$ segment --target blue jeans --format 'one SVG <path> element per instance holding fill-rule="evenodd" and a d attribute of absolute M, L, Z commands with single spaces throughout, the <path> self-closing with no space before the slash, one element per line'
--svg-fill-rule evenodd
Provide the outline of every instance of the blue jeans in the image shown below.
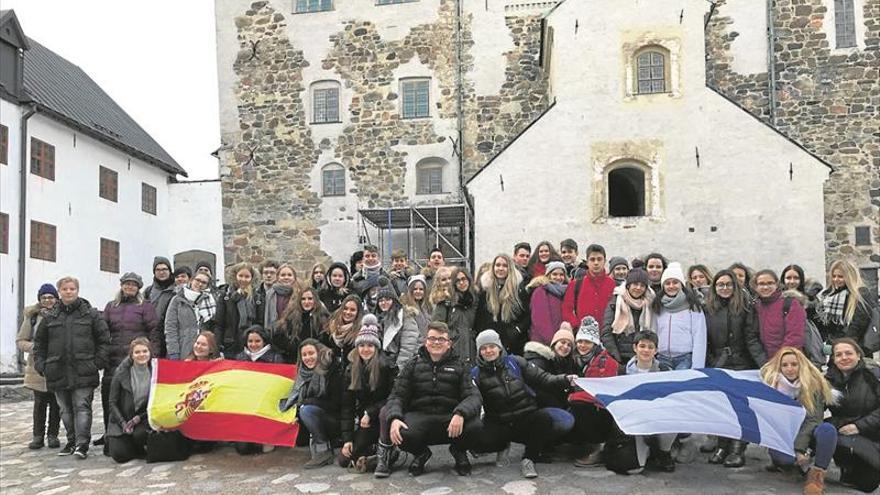
<path fill-rule="evenodd" d="M 567 411 L 563 409 L 552 407 L 547 407 L 539 410 L 544 412 L 552 418 L 552 424 L 550 432 L 553 441 L 557 441 L 568 435 L 573 428 L 575 423 L 575 419 L 573 415 Z"/>
<path fill-rule="evenodd" d="M 692 368 L 692 353 L 688 353 L 672 357 L 659 354 L 656 357 L 663 366 L 671 368 L 673 370 L 687 370 Z"/>
<path fill-rule="evenodd" d="M 60 408 L 61 418 L 67 433 L 67 442 L 88 448 L 91 440 L 92 412 L 92 405 L 94 393 L 94 388 L 87 387 L 73 389 L 59 390 L 55 391 L 55 396 Z"/>
<path fill-rule="evenodd" d="M 338 436 L 340 431 L 340 423 L 337 416 L 315 405 L 304 405 L 297 410 L 298 419 L 308 430 L 311 435 L 312 442 L 321 444 L 328 443 L 334 438 Z"/>
<path fill-rule="evenodd" d="M 837 445 L 837 431 L 831 423 L 822 423 L 813 430 L 810 446 L 815 448 L 815 458 L 814 465 L 819 468 L 823 469 L 827 469 L 831 461 Z M 769 454 L 774 464 L 779 465 L 791 465 L 795 463 L 796 458 L 784 453 L 770 449 Z"/>

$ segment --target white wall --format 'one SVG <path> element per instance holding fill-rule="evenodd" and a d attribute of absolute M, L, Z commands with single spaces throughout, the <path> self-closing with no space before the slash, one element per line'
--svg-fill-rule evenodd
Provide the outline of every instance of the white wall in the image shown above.
<path fill-rule="evenodd" d="M 20 124 L 21 108 L 0 98 L 0 123 L 8 128 L 9 141 L 7 164 L 0 164 L 0 212 L 9 215 L 9 236 L 8 241 L 9 249 L 7 254 L 0 253 L 0 372 L 14 371 L 16 351 L 15 338 L 18 329 L 17 318 L 19 309 L 17 300 L 18 288 L 19 229 L 20 173 Z M 26 294 L 28 302 L 33 303 L 36 299 L 36 293 L 30 295 Z"/>
<path fill-rule="evenodd" d="M 173 256 L 181 252 L 196 249 L 210 252 L 216 255 L 217 276 L 221 278 L 217 283 L 222 283 L 223 272 L 221 268 L 225 266 L 223 237 L 222 236 L 222 217 L 220 184 L 219 180 L 170 183 L 168 187 L 169 201 L 167 224 L 169 235 L 165 238 L 166 247 L 163 253 L 167 253 L 168 258 L 173 261 Z"/>
<path fill-rule="evenodd" d="M 651 9 L 641 8 L 639 2 L 590 2 L 594 30 L 556 29 L 552 73 L 558 93 L 557 104 L 467 185 L 475 200 L 476 262 L 484 261 L 521 240 L 557 242 L 571 236 L 582 245 L 598 241 L 605 246 L 609 256 L 622 255 L 628 258 L 657 250 L 685 264 L 700 261 L 718 269 L 737 259 L 757 267 L 779 268 L 796 261 L 814 276 L 822 273 L 824 254 L 822 185 L 828 171 L 824 165 L 705 86 L 702 2 L 695 0 L 655 0 Z M 597 218 L 592 191 L 605 166 L 621 157 L 644 156 L 656 166 L 659 189 L 653 216 L 626 218 Z M 637 95 L 627 98 L 623 82 L 626 62 L 620 49 L 590 50 L 586 47 L 625 43 L 652 36 L 670 39 L 679 45 L 680 94 Z M 586 19 L 586 5 L 568 1 L 550 15 L 549 22 L 568 24 L 573 17 Z M 682 8 L 687 12 L 680 26 L 677 19 Z M 534 163 L 546 164 L 541 172 L 535 172 Z M 700 168 L 696 163 L 696 148 L 700 155 Z M 795 172 L 789 181 L 789 163 Z"/>

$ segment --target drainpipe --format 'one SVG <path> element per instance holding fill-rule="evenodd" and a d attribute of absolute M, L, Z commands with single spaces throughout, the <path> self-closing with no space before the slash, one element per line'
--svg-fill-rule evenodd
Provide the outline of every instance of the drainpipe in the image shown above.
<path fill-rule="evenodd" d="M 768 69 L 769 89 L 768 93 L 769 105 L 769 113 L 770 125 L 776 127 L 776 81 L 775 58 L 775 38 L 774 11 L 775 5 L 773 0 L 767 0 L 767 25 L 768 47 Z"/>
<path fill-rule="evenodd" d="M 29 169 L 27 157 L 28 135 L 27 127 L 29 118 L 37 113 L 36 104 L 32 103 L 28 107 L 27 112 L 22 115 L 20 123 L 20 178 L 19 185 L 20 189 L 19 208 L 18 256 L 17 299 L 17 322 L 19 327 L 22 321 L 25 302 L 26 252 L 26 235 L 27 229 L 26 225 L 27 213 L 27 182 Z M 21 359 L 17 359 L 17 365 L 21 372 Z"/>
<path fill-rule="evenodd" d="M 459 189 L 463 199 L 466 197 L 464 182 L 463 167 L 463 136 L 464 132 L 463 97 L 463 72 L 462 49 L 461 23 L 462 15 L 462 0 L 456 0 L 455 4 L 456 12 L 455 20 L 456 68 L 457 104 L 457 141 L 458 169 Z"/>

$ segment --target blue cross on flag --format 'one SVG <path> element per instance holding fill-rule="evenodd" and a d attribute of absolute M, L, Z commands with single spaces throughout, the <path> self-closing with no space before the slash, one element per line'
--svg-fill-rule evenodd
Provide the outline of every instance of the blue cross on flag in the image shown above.
<path fill-rule="evenodd" d="M 647 373 L 606 378 L 581 378 L 575 381 L 579 387 L 593 395 L 612 415 L 622 431 L 630 435 L 646 435 L 666 433 L 696 433 L 714 435 L 742 440 L 794 455 L 794 441 L 805 416 L 805 411 L 799 403 L 762 382 L 757 370 L 741 371 L 708 368 L 706 369 Z"/>

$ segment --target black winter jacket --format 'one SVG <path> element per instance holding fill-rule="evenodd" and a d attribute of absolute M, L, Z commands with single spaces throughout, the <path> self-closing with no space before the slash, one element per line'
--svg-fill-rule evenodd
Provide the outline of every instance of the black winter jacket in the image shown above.
<path fill-rule="evenodd" d="M 272 330 L 270 339 L 274 349 L 282 355 L 284 362 L 293 363 L 297 363 L 299 358 L 298 352 L 301 342 L 310 338 L 324 341 L 320 338 L 323 331 L 322 322 L 327 323 L 324 319 L 317 321 L 313 316 L 312 311 L 301 313 L 301 323 L 299 334 L 294 335 L 293 325 L 289 322 L 282 324 L 279 321 Z"/>
<path fill-rule="evenodd" d="M 157 319 L 157 323 L 149 338 L 156 348 L 156 357 L 163 358 L 167 356 L 165 333 L 164 335 L 166 313 L 171 300 L 176 293 L 177 287 L 173 282 L 168 286 L 164 288 L 156 284 L 154 278 L 154 283 L 146 288 L 144 292 L 144 296 L 152 305 L 156 313 Z"/>
<path fill-rule="evenodd" d="M 871 321 L 873 308 L 876 303 L 876 295 L 872 296 L 868 288 L 862 287 L 859 291 L 862 300 L 856 304 L 856 309 L 849 325 L 838 325 L 828 322 L 823 322 L 820 317 L 814 321 L 819 329 L 821 334 L 827 342 L 844 337 L 849 337 L 853 339 L 861 345 L 865 334 Z M 829 288 L 822 292 L 822 295 L 830 294 L 834 292 L 833 288 Z M 844 304 L 844 308 L 848 305 L 852 294 L 848 294 Z M 866 355 L 870 355 L 867 349 L 862 349 Z"/>
<path fill-rule="evenodd" d="M 467 304 L 461 295 L 457 293 L 454 304 L 448 300 L 441 302 L 435 306 L 432 315 L 432 320 L 446 323 L 449 329 L 454 351 L 469 364 L 473 364 L 476 357 L 475 340 L 475 335 L 473 331 L 476 312 L 476 298 L 471 296 Z"/>
<path fill-rule="evenodd" d="M 579 374 L 580 370 L 571 355 L 565 358 L 556 357 L 547 345 L 537 342 L 530 342 L 525 345 L 524 359 L 530 364 L 552 375 L 558 375 Z M 568 386 L 559 389 L 551 388 L 539 388 L 535 390 L 537 403 L 539 408 L 549 407 L 568 408 L 567 398 L 570 390 Z"/>
<path fill-rule="evenodd" d="M 468 369 L 451 350 L 437 362 L 433 362 L 425 347 L 421 346 L 416 357 L 412 359 L 400 370 L 387 404 L 388 411 L 387 420 L 402 419 L 407 412 L 419 412 L 428 414 L 445 415 L 459 414 L 466 419 L 474 419 L 479 417 L 482 400 L 478 389 L 474 386 Z"/>
<path fill-rule="evenodd" d="M 753 332 L 753 327 L 756 323 L 756 315 L 751 308 L 739 314 L 732 313 L 728 305 L 724 305 L 716 312 L 709 311 L 705 312 L 707 323 L 707 336 L 708 340 L 706 366 L 736 370 L 756 369 L 757 367 L 748 348 L 747 336 Z"/>
<path fill-rule="evenodd" d="M 503 423 L 510 423 L 525 415 L 536 411 L 538 407 L 535 391 L 546 389 L 557 393 L 568 388 L 568 381 L 564 375 L 552 375 L 519 356 L 510 356 L 516 363 L 521 373 L 520 377 L 513 376 L 506 362 L 508 357 L 503 352 L 499 358 L 490 363 L 478 358 L 479 364 L 473 369 L 477 372 L 476 383 L 482 396 L 486 419 Z"/>
<path fill-rule="evenodd" d="M 118 367 L 112 379 L 109 397 L 109 404 L 110 410 L 109 417 L 110 421 L 106 428 L 106 435 L 110 437 L 122 436 L 124 423 L 132 419 L 136 416 L 140 416 L 140 422 L 134 430 L 149 429 L 147 409 L 148 401 L 139 409 L 135 409 L 133 393 L 131 385 L 131 369 L 134 364 L 128 356 Z"/>
<path fill-rule="evenodd" d="M 78 388 L 95 388 L 99 383 L 98 370 L 107 367 L 110 342 L 107 324 L 97 311 L 85 299 L 79 298 L 69 305 L 58 304 L 50 310 L 42 312 L 43 318 L 37 329 L 33 347 L 35 370 L 46 379 L 48 391 L 67 390 Z"/>
<path fill-rule="evenodd" d="M 606 308 L 603 318 L 603 323 L 600 337 L 602 345 L 608 352 L 620 365 L 619 370 L 619 374 L 625 374 L 625 366 L 635 354 L 633 348 L 634 343 L 633 338 L 638 332 L 642 330 L 640 326 L 640 320 L 643 309 L 636 309 L 630 308 L 634 326 L 634 331 L 630 334 L 623 332 L 618 334 L 614 334 L 612 327 L 615 315 L 617 295 L 611 297 L 610 303 Z"/>
<path fill-rule="evenodd" d="M 261 356 L 255 361 L 251 361 L 250 357 L 246 354 L 244 350 L 236 355 L 235 360 L 238 361 L 252 362 L 274 364 L 280 364 L 285 362 L 281 355 L 276 352 L 273 345 L 273 348 L 271 348 L 265 353 Z"/>
<path fill-rule="evenodd" d="M 530 297 L 525 284 L 520 284 L 519 297 L 521 305 L 520 310 L 514 314 L 512 320 L 507 322 L 502 320 L 501 315 L 493 315 L 488 306 L 486 292 L 481 292 L 478 298 L 473 327 L 473 334 L 478 335 L 482 330 L 493 329 L 498 333 L 505 350 L 510 354 L 522 355 L 525 343 L 529 341 L 529 333 L 531 322 L 531 318 L 529 305 Z"/>
<path fill-rule="evenodd" d="M 309 388 L 304 389 L 300 398 L 300 406 L 305 405 L 314 405 L 319 407 L 328 413 L 338 417 L 341 411 L 341 404 L 343 391 L 345 387 L 344 380 L 344 370 L 334 362 L 328 370 L 326 376 L 327 382 L 324 394 L 320 396 L 309 396 Z"/>
<path fill-rule="evenodd" d="M 859 430 L 859 434 L 880 443 L 880 375 L 880 370 L 867 368 L 864 361 L 860 361 L 848 377 L 831 362 L 825 375 L 831 385 L 841 396 L 836 404 L 827 404 L 832 416 L 825 421 L 832 423 L 837 428 L 849 424 L 854 424 Z"/>
<path fill-rule="evenodd" d="M 257 312 L 252 299 L 246 303 L 253 307 L 253 318 L 249 318 L 242 324 L 239 316 L 238 301 L 246 297 L 241 293 L 231 286 L 223 286 L 218 291 L 216 302 L 217 306 L 215 331 L 218 344 L 226 355 L 237 355 L 244 347 L 244 334 L 249 327 L 257 323 Z"/>
<path fill-rule="evenodd" d="M 394 385 L 398 370 L 394 362 L 385 356 L 378 353 L 374 359 L 380 359 L 380 365 L 379 370 L 380 376 L 377 388 L 373 391 L 370 390 L 368 376 L 364 373 L 361 378 L 361 389 L 354 391 L 349 389 L 351 382 L 351 366 L 347 368 L 344 377 L 344 389 L 342 397 L 342 406 L 340 418 L 342 438 L 344 442 L 353 441 L 354 421 L 360 419 L 365 412 L 369 417 L 371 425 L 378 425 L 380 409 L 385 405 Z"/>

